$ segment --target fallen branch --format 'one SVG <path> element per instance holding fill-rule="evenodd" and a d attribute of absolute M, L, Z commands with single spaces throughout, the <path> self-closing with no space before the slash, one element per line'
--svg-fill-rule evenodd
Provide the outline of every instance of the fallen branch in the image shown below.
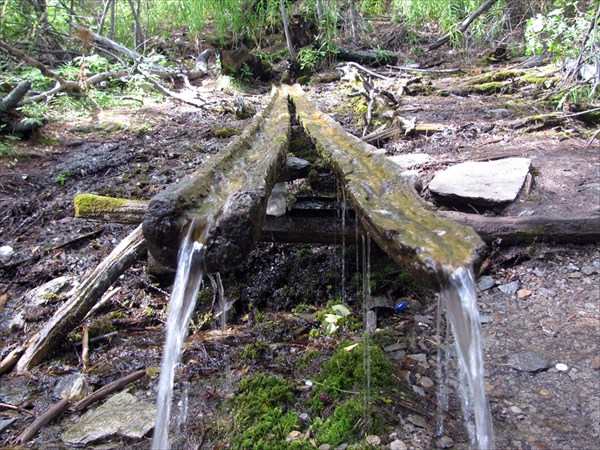
<path fill-rule="evenodd" d="M 100 400 L 110 394 L 121 389 L 127 385 L 143 377 L 146 373 L 146 369 L 141 369 L 108 384 L 91 394 L 74 404 L 72 409 L 77 412 L 80 412 L 92 404 Z"/>
<path fill-rule="evenodd" d="M 17 371 L 26 372 L 44 358 L 48 352 L 59 344 L 62 338 L 81 322 L 95 303 L 117 278 L 142 255 L 146 248 L 146 244 L 142 234 L 141 224 L 124 239 L 79 287 L 71 299 L 64 303 L 61 307 L 40 331 L 30 339 L 27 349 L 17 364 Z"/>
<path fill-rule="evenodd" d="M 464 19 L 457 28 L 456 31 L 461 34 L 465 32 L 474 20 L 491 8 L 491 6 L 498 0 L 486 0 L 478 9 Z M 439 39 L 428 47 L 428 51 L 431 51 L 440 47 L 450 41 L 452 33 L 448 33 Z"/>
<path fill-rule="evenodd" d="M 43 427 L 61 414 L 70 406 L 71 402 L 67 399 L 62 399 L 51 406 L 41 415 L 36 418 L 33 423 L 28 426 L 16 439 L 16 441 L 22 444 L 28 441 Z"/>

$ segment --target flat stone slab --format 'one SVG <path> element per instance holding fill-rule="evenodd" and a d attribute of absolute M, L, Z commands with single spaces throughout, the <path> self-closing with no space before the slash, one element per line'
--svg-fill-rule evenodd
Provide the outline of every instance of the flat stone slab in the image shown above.
<path fill-rule="evenodd" d="M 441 203 L 460 203 L 484 206 L 493 206 L 511 202 L 515 200 L 523 185 L 530 168 L 531 160 L 527 158 L 507 158 L 498 160 L 483 162 L 476 162 L 470 161 L 458 164 L 436 173 L 429 186 L 431 192 Z"/>
<path fill-rule="evenodd" d="M 117 394 L 110 398 L 101 406 L 85 414 L 79 422 L 63 433 L 62 440 L 68 444 L 78 446 L 84 446 L 95 442 L 104 440 L 116 435 L 132 438 L 140 438 L 144 436 L 155 426 L 156 407 L 148 403 L 139 401 L 131 394 L 123 392 Z"/>
<path fill-rule="evenodd" d="M 398 165 L 402 169 L 407 169 L 419 165 L 428 163 L 431 159 L 430 155 L 423 153 L 414 153 L 410 154 L 404 154 L 389 156 L 388 159 Z"/>

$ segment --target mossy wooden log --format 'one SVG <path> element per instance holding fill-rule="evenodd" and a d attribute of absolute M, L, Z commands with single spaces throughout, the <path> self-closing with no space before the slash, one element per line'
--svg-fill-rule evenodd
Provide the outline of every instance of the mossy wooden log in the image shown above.
<path fill-rule="evenodd" d="M 407 268 L 424 281 L 436 286 L 444 277 L 445 273 L 466 265 L 474 265 L 479 262 L 484 243 L 472 228 L 461 225 L 440 216 L 423 201 L 415 192 L 410 181 L 400 176 L 397 167 L 384 156 L 376 154 L 376 149 L 344 131 L 338 123 L 318 110 L 305 98 L 304 93 L 298 85 L 288 91 L 296 109 L 297 118 L 320 151 L 329 158 L 361 223 L 380 247 L 398 263 Z"/>
<path fill-rule="evenodd" d="M 74 204 L 76 218 L 82 218 L 102 222 L 109 222 L 129 224 L 139 224 L 141 221 L 141 217 L 147 209 L 148 203 L 147 201 L 107 197 L 91 194 L 80 194 L 75 197 Z"/>
<path fill-rule="evenodd" d="M 150 253 L 157 262 L 167 268 L 175 268 L 181 230 L 189 222 L 194 221 L 196 238 L 204 241 L 206 248 L 205 262 L 208 271 L 215 272 L 227 270 L 241 263 L 260 235 L 268 198 L 285 159 L 290 133 L 290 120 L 286 92 L 280 88 L 275 91 L 265 109 L 259 113 L 237 138 L 220 152 L 201 166 L 198 171 L 157 195 L 151 200 L 143 222 L 143 229 Z"/>

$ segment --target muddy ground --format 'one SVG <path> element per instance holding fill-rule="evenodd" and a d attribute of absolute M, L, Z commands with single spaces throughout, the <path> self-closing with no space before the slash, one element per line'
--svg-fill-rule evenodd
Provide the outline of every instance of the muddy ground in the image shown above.
<path fill-rule="evenodd" d="M 232 91 L 218 91 L 215 82 L 206 79 L 200 89 L 214 101 L 203 110 L 166 100 L 98 113 L 69 123 L 55 122 L 44 128 L 45 141 L 19 143 L 21 155 L 0 160 L 0 246 L 10 246 L 14 252 L 0 257 L 1 358 L 46 322 L 59 305 L 51 301 L 36 307 L 27 304 L 23 294 L 61 275 L 82 281 L 133 227 L 73 219 L 73 197 L 79 193 L 146 199 L 192 171 L 229 142 L 232 136 L 219 130 L 241 130 L 245 122 L 236 118 Z M 597 245 L 552 244 L 533 238 L 528 245 L 500 248 L 491 253 L 485 274 L 493 278 L 493 285 L 479 294 L 485 349 L 486 379 L 498 449 L 591 449 L 600 447 L 599 298 L 600 251 Z M 363 268 L 359 249 L 322 245 L 306 246 L 260 243 L 243 266 L 224 276 L 226 298 L 235 303 L 225 333 L 203 322 L 210 307 L 212 292 L 205 293 L 208 305 L 198 307 L 176 382 L 175 404 L 188 397 L 189 411 L 174 440 L 176 448 L 227 448 L 227 437 L 219 433 L 218 420 L 231 420 L 222 407 L 224 399 L 232 395 L 232 384 L 245 373 L 262 372 L 286 376 L 302 390 L 344 335 L 309 339 L 309 331 L 320 327 L 313 314 L 339 295 L 344 281 L 349 303 L 360 317 L 360 300 L 348 281 Z M 532 159 L 534 180 L 531 190 L 506 208 L 472 213 L 507 215 L 576 215 L 593 212 L 600 204 L 598 143 L 587 146 L 593 129 L 573 118 L 560 125 L 533 132 L 514 129 L 511 124 L 520 117 L 544 112 L 525 94 L 460 95 L 461 77 L 425 76 L 423 81 L 434 88 L 400 96 L 402 116 L 444 125 L 445 132 L 395 137 L 382 146 L 387 154 L 422 152 L 433 156 L 432 162 L 418 168 L 426 186 L 434 171 L 456 161 L 504 156 L 526 156 Z M 7 448 L 32 419 L 57 400 L 54 386 L 67 375 L 84 371 L 90 384 L 97 388 L 134 370 L 159 366 L 169 286 L 157 287 L 146 271 L 146 261 L 139 261 L 113 286 L 119 289 L 89 322 L 98 335 L 114 334 L 92 346 L 88 366 L 83 368 L 75 331 L 58 351 L 33 371 L 34 378 L 5 373 L 0 384 L 0 419 L 17 419 L 1 432 L 0 445 Z M 404 342 L 403 355 L 388 347 L 389 356 L 395 363 L 398 382 L 412 388 L 417 397 L 410 401 L 399 401 L 382 412 L 389 429 L 379 435 L 382 448 L 429 449 L 441 444 L 466 449 L 468 442 L 455 397 L 446 419 L 445 442 L 436 435 L 436 294 L 420 287 L 417 279 L 402 287 L 396 281 L 383 279 L 376 294 L 392 296 L 394 300 L 409 298 L 404 312 L 380 314 L 380 328 L 391 333 L 393 343 Z M 362 132 L 344 81 L 305 86 L 309 96 L 351 132 Z M 27 446 L 38 448 L 63 448 L 60 435 L 81 416 L 70 411 L 42 429 Z M 129 388 L 138 398 L 153 403 L 158 377 L 147 376 Z M 137 440 L 115 439 L 96 448 L 148 448 L 150 436 Z M 268 87 L 238 93 L 250 107 L 261 108 Z M 523 352 L 532 352 L 546 363 L 532 370 L 519 364 Z M 240 352 L 259 341 L 270 345 L 255 358 Z M 316 350 L 320 356 L 312 364 L 299 368 L 298 359 Z M 521 296 L 498 289 L 516 281 Z M 381 82 L 391 91 L 400 80 Z M 174 423 L 184 413 L 174 407 Z M 373 260 L 386 261 L 373 249 Z M 567 366 L 558 371 L 557 362 Z"/>

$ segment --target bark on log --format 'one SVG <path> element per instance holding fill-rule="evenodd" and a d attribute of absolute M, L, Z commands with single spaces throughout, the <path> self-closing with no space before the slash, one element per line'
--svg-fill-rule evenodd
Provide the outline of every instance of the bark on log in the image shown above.
<path fill-rule="evenodd" d="M 205 262 L 208 270 L 215 272 L 224 271 L 242 262 L 260 235 L 268 198 L 285 158 L 290 134 L 290 122 L 286 92 L 279 88 L 274 93 L 267 107 L 253 119 L 238 138 L 207 162 L 195 173 L 156 196 L 151 200 L 143 222 L 144 234 L 151 254 L 159 264 L 168 268 L 176 268 L 181 231 L 189 222 L 194 221 L 196 239 L 204 241 L 206 248 Z"/>
<path fill-rule="evenodd" d="M 0 114 L 5 113 L 9 111 L 15 107 L 23 98 L 26 94 L 31 88 L 31 81 L 25 81 L 18 84 L 4 99 L 0 100 Z"/>
<path fill-rule="evenodd" d="M 318 149 L 331 158 L 332 164 L 363 227 L 368 231 L 380 248 L 399 264 L 412 271 L 415 276 L 433 285 L 438 285 L 447 272 L 465 266 L 473 266 L 479 262 L 484 244 L 474 230 L 439 216 L 416 194 L 409 180 L 399 176 L 397 166 L 360 139 L 345 132 L 339 124 L 318 110 L 308 102 L 299 86 L 289 88 L 290 97 L 296 108 L 297 118 Z"/>
<path fill-rule="evenodd" d="M 538 240 L 565 243 L 591 243 L 600 241 L 600 210 L 596 210 L 587 215 L 578 217 L 548 216 L 502 217 L 491 217 L 448 211 L 440 211 L 443 216 L 474 228 L 485 242 L 490 243 L 499 240 L 499 245 L 509 245 L 534 242 Z"/>
<path fill-rule="evenodd" d="M 140 224 L 136 229 L 125 238 L 97 268 L 85 279 L 71 299 L 67 300 L 39 332 L 31 338 L 27 349 L 17 364 L 17 372 L 26 372 L 41 361 L 51 349 L 60 343 L 62 338 L 81 322 L 95 303 L 117 278 L 142 255 L 146 248 L 142 233 L 142 228 Z"/>

